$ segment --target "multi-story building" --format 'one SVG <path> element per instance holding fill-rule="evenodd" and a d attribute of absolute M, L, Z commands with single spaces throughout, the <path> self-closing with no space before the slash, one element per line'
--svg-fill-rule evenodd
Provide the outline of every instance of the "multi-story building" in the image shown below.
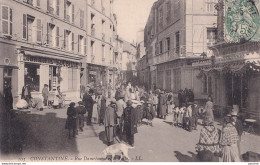
<path fill-rule="evenodd" d="M 178 92 L 178 90 L 186 88 L 193 89 L 195 95 L 203 95 L 200 88 L 196 86 L 202 83 L 193 79 L 194 72 L 191 65 L 193 61 L 199 59 L 201 54 L 208 51 L 208 46 L 212 45 L 215 41 L 216 27 L 217 18 L 214 6 L 217 0 L 159 0 L 153 4 L 144 32 L 144 39 L 150 72 L 149 72 L 149 88 L 159 88 L 173 91 L 174 92 Z"/>
<path fill-rule="evenodd" d="M 5 84 L 11 84 L 14 100 L 14 104 L 21 96 L 23 86 L 29 85 L 31 91 L 32 97 L 41 97 L 41 92 L 45 83 L 49 85 L 49 89 L 51 93 L 56 90 L 57 86 L 61 87 L 62 92 L 66 94 L 67 99 L 78 98 L 80 93 L 81 71 L 82 64 L 87 53 L 86 22 L 86 4 L 84 1 L 70 0 L 49 0 L 45 1 L 35 0 L 1 0 L 0 5 L 1 14 L 0 42 L 1 61 L 0 64 L 0 79 L 0 92 L 2 92 Z"/>
<path fill-rule="evenodd" d="M 116 44 L 115 45 L 116 54 L 115 52 L 115 64 L 117 68 L 117 73 L 116 86 L 120 85 L 123 80 L 122 66 L 123 52 L 123 41 L 124 43 L 123 39 L 122 39 L 117 35 L 116 39 L 115 40 Z"/>
<path fill-rule="evenodd" d="M 61 86 L 61 91 L 66 95 L 66 99 L 70 100 L 75 99 L 80 97 L 81 84 L 83 86 L 90 82 L 108 87 L 114 88 L 115 70 L 114 63 L 115 59 L 114 48 L 116 32 L 116 18 L 113 12 L 113 1 L 97 0 L 48 0 L 44 1 L 36 0 L 4 0 L 0 2 L 0 26 L 0 49 L 2 61 L 0 63 L 0 74 L 4 75 L 0 77 L 0 92 L 4 91 L 4 84 L 11 84 L 14 98 L 14 104 L 21 96 L 23 86 L 29 85 L 31 91 L 32 97 L 42 97 L 41 92 L 45 83 L 49 86 L 49 90 L 51 94 L 56 90 L 57 86 Z"/>
<path fill-rule="evenodd" d="M 128 41 L 123 41 L 123 46 L 122 63 L 122 68 L 121 72 L 122 72 L 123 79 L 125 82 L 133 80 L 137 75 L 136 67 L 137 63 L 136 56 L 136 46 L 131 43 L 127 42 Z"/>
<path fill-rule="evenodd" d="M 101 85 L 107 88 L 110 85 L 113 89 L 115 85 L 114 79 L 115 79 L 116 70 L 114 66 L 115 60 L 115 52 L 114 47 L 116 43 L 115 39 L 116 35 L 116 17 L 113 11 L 113 0 L 87 0 L 87 26 L 88 46 L 87 53 L 88 55 L 86 59 L 87 65 L 87 79 L 88 83 L 93 82 L 97 85 Z"/>
<path fill-rule="evenodd" d="M 148 61 L 147 62 L 147 57 L 148 56 L 144 55 L 139 59 L 138 58 L 137 67 L 136 65 L 137 75 L 138 79 L 140 84 L 138 85 L 144 86 L 147 90 L 148 86 L 148 81 L 149 77 L 148 76 L 149 68 L 147 67 Z"/>
<path fill-rule="evenodd" d="M 195 69 L 200 70 L 197 75 L 197 79 L 203 82 L 203 89 L 205 93 L 207 92 L 213 97 L 213 101 L 215 106 L 215 111 L 219 110 L 220 114 L 224 114 L 230 112 L 233 107 L 233 105 L 237 105 L 241 114 L 240 114 L 242 118 L 246 117 L 256 119 L 259 123 L 260 119 L 260 113 L 259 108 L 260 104 L 259 100 L 260 100 L 260 44 L 257 42 L 251 42 L 250 40 L 246 42 L 236 43 L 227 43 L 224 39 L 224 29 L 225 23 L 223 0 L 220 0 L 216 6 L 216 9 L 218 9 L 217 34 L 217 43 L 210 47 L 213 51 L 213 55 L 211 59 L 205 60 L 201 60 L 192 64 Z"/>

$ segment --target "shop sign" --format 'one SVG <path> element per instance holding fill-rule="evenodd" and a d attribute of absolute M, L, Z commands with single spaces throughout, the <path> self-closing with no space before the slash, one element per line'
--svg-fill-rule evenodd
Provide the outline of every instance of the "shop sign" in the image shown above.
<path fill-rule="evenodd" d="M 89 74 L 96 75 L 97 75 L 96 71 L 89 71 Z"/>

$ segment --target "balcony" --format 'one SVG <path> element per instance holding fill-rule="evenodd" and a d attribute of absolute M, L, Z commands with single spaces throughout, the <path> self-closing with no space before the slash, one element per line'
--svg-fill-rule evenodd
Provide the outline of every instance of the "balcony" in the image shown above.
<path fill-rule="evenodd" d="M 91 34 L 94 38 L 95 34 L 95 28 L 91 28 Z"/>
<path fill-rule="evenodd" d="M 102 33 L 102 41 L 105 41 L 105 33 Z"/>
<path fill-rule="evenodd" d="M 68 15 L 66 15 L 66 21 L 70 22 L 70 16 Z"/>

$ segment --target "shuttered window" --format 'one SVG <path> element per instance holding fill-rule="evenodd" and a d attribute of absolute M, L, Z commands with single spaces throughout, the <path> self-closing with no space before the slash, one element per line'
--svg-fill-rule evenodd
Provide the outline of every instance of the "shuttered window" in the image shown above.
<path fill-rule="evenodd" d="M 67 0 L 64 0 L 64 17 L 65 21 L 67 18 L 67 14 L 66 10 L 67 6 Z"/>
<path fill-rule="evenodd" d="M 2 33 L 8 35 L 12 35 L 12 9 L 7 6 L 2 6 L 2 15 L 1 19 L 2 17 L 1 23 L 2 21 Z"/>
<path fill-rule="evenodd" d="M 40 7 L 40 0 L 37 0 L 36 5 L 38 7 Z"/>

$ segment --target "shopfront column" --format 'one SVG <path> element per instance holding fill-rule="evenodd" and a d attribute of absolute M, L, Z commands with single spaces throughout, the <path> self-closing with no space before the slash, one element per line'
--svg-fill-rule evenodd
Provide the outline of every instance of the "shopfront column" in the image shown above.
<path fill-rule="evenodd" d="M 50 85 L 49 84 L 49 65 L 47 64 L 41 64 L 40 67 L 40 92 L 41 92 L 44 86 L 44 84 Z"/>

